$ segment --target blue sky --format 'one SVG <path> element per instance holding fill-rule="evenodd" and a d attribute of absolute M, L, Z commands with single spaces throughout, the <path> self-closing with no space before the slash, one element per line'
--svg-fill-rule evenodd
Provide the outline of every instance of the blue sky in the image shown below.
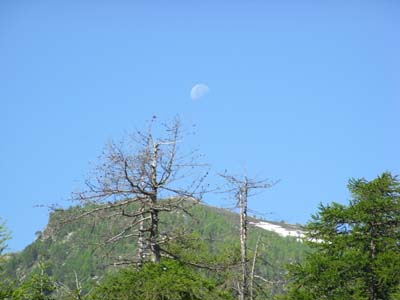
<path fill-rule="evenodd" d="M 250 177 L 267 178 L 281 181 L 276 186 L 251 200 L 252 208 L 274 220 L 305 223 L 316 210 L 318 203 L 334 201 L 345 203 L 350 198 L 345 187 L 350 177 L 364 177 L 370 179 L 387 170 L 400 175 L 399 115 L 400 111 L 400 1 L 261 1 L 257 0 L 209 1 L 84 1 L 20 1 L 2 0 L 0 4 L 0 132 L 2 136 L 0 162 L 1 216 L 12 231 L 11 250 L 20 250 L 34 239 L 34 233 L 46 226 L 48 211 L 34 205 L 57 203 L 66 199 L 79 185 L 108 140 L 143 126 L 154 115 L 165 121 L 179 115 L 186 127 L 196 123 L 197 135 L 188 140 L 188 147 L 199 148 L 216 171 L 227 169 L 237 174 L 245 170 Z M 210 89 L 208 94 L 195 101 L 190 99 L 190 89 L 197 83 L 206 83 Z M 228 202 L 215 196 L 208 199 L 209 203 L 224 206 Z"/>

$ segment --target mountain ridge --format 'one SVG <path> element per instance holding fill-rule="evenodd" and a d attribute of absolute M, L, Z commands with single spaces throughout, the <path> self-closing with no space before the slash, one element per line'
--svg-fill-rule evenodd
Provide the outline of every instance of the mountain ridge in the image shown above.
<path fill-rule="evenodd" d="M 77 276 L 88 286 L 108 272 L 116 268 L 114 263 L 118 260 L 123 261 L 129 261 L 136 253 L 136 242 L 134 238 L 115 245 L 104 245 L 104 239 L 110 234 L 118 232 L 124 221 L 120 219 L 99 221 L 94 219 L 86 218 L 67 223 L 63 226 L 59 226 L 60 222 L 88 209 L 87 207 L 75 206 L 67 209 L 54 211 L 50 215 L 48 225 L 37 236 L 36 240 L 19 253 L 11 253 L 5 267 L 6 274 L 21 282 L 41 260 L 49 266 L 49 274 L 59 282 L 69 286 L 73 285 Z M 238 214 L 227 209 L 215 207 L 203 203 L 190 208 L 191 217 L 177 213 L 165 213 L 160 216 L 161 232 L 177 231 L 181 230 L 190 232 L 199 238 L 204 245 L 199 255 L 215 255 L 224 256 L 227 250 L 237 248 L 239 244 L 239 218 Z M 248 245 L 251 255 L 257 239 L 261 238 L 261 244 L 258 255 L 260 259 L 255 270 L 265 278 L 276 281 L 282 281 L 285 275 L 285 264 L 300 261 L 308 246 L 298 242 L 299 237 L 293 234 L 301 232 L 301 226 L 284 223 L 262 220 L 252 217 L 248 219 L 250 223 Z M 277 287 L 280 291 L 283 286 Z"/>

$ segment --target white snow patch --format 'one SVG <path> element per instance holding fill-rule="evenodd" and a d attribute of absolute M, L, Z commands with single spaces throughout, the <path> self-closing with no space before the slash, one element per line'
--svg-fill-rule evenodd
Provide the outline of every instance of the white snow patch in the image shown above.
<path fill-rule="evenodd" d="M 250 224 L 263 229 L 274 232 L 281 236 L 286 237 L 293 237 L 297 239 L 299 241 L 303 239 L 305 235 L 304 234 L 301 230 L 295 229 L 291 229 L 285 228 L 276 224 L 274 224 L 267 222 L 259 222 L 255 223 L 251 222 Z"/>
<path fill-rule="evenodd" d="M 279 225 L 261 221 L 260 222 L 254 223 L 255 222 L 250 222 L 249 224 L 266 230 L 274 232 L 281 236 L 286 237 L 292 237 L 296 238 L 297 241 L 302 242 L 304 241 L 305 235 L 303 231 L 302 230 L 293 228 L 294 229 L 289 229 Z M 322 243 L 325 241 L 321 239 L 307 239 L 307 241 L 308 241 L 316 243 Z"/>

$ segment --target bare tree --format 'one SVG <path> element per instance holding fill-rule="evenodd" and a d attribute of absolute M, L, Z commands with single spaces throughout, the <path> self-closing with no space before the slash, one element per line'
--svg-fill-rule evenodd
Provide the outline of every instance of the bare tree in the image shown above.
<path fill-rule="evenodd" d="M 243 300 L 247 299 L 248 291 L 248 269 L 247 264 L 248 260 L 247 255 L 247 245 L 248 223 L 248 217 L 247 213 L 248 207 L 248 197 L 251 196 L 251 191 L 257 189 L 263 189 L 270 188 L 273 184 L 269 183 L 265 180 L 261 180 L 259 181 L 250 179 L 246 176 L 241 177 L 237 177 L 225 174 L 220 175 L 225 179 L 231 188 L 227 190 L 234 193 L 236 201 L 236 205 L 239 210 L 240 218 L 240 242 L 241 264 L 241 282 L 239 286 L 239 300 Z"/>
<path fill-rule="evenodd" d="M 253 300 L 254 298 L 254 286 L 255 268 L 258 253 L 258 249 L 261 236 L 259 235 L 256 242 L 252 263 L 250 274 L 249 291 L 250 300 Z"/>
<path fill-rule="evenodd" d="M 152 262 L 159 262 L 163 252 L 162 244 L 174 238 L 165 234 L 160 234 L 160 223 L 159 218 L 161 212 L 187 211 L 188 203 L 194 203 L 199 202 L 204 191 L 203 182 L 207 173 L 200 173 L 198 168 L 206 165 L 197 163 L 199 156 L 195 151 L 183 154 L 179 147 L 182 141 L 181 125 L 178 119 L 168 124 L 163 124 L 161 128 L 162 137 L 156 137 L 155 133 L 156 129 L 154 116 L 146 131 L 136 133 L 119 143 L 112 142 L 108 144 L 100 158 L 100 162 L 95 168 L 93 174 L 85 183 L 86 189 L 73 194 L 73 199 L 78 201 L 83 205 L 90 208 L 72 219 L 76 220 L 89 216 L 99 217 L 103 219 L 114 217 L 125 218 L 130 221 L 125 223 L 123 230 L 107 238 L 105 243 L 113 243 L 132 237 L 138 242 L 135 262 L 140 266 L 149 254 Z"/>

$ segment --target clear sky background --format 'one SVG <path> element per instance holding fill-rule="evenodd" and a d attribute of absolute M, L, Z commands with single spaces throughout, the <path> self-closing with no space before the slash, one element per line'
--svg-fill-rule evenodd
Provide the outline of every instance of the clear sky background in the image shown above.
<path fill-rule="evenodd" d="M 238 173 L 245 170 L 250 177 L 267 178 L 281 181 L 273 188 L 251 200 L 251 208 L 267 215 L 268 219 L 305 223 L 316 210 L 318 203 L 335 201 L 345 203 L 350 199 L 345 186 L 350 177 L 362 177 L 370 179 L 387 170 L 400 175 L 400 1 L 370 1 L 243 0 L 93 1 L 29 1 L 1 0 L 0 5 L 0 192 L 1 206 L 0 215 L 11 229 L 13 238 L 9 243 L 11 250 L 20 250 L 34 240 L 34 233 L 47 224 L 48 211 L 34 205 L 57 203 L 65 200 L 80 183 L 108 139 L 121 137 L 125 132 L 144 127 L 146 121 L 155 115 L 161 120 L 168 120 L 179 114 L 185 126 L 196 124 L 197 134 L 187 146 L 199 148 L 216 171 L 228 170 Z M 197 82 L 208 85 L 210 92 L 194 101 L 190 97 L 190 90 Z M 206 198 L 209 203 L 224 206 L 227 202 L 215 196 Z"/>

